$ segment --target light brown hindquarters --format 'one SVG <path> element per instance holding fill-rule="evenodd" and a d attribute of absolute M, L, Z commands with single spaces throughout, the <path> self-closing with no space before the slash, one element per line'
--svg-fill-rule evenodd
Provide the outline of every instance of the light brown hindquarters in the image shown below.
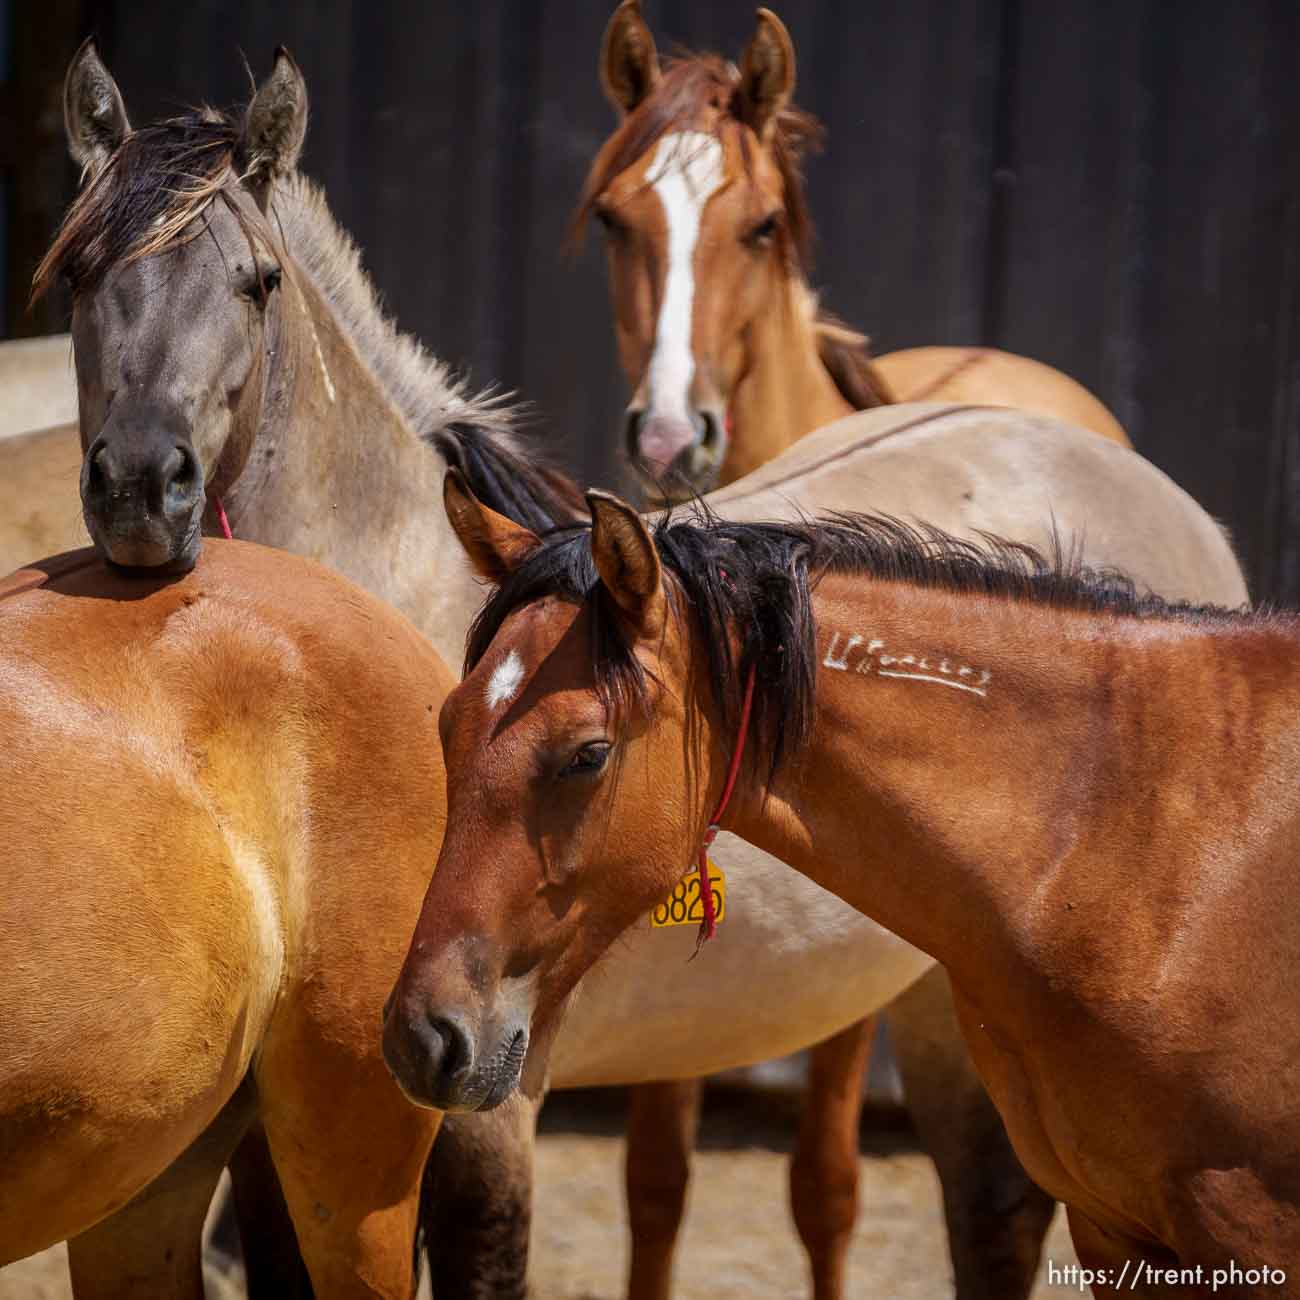
<path fill-rule="evenodd" d="M 1068 374 L 1033 359 L 992 348 L 964 348 L 932 346 L 900 350 L 877 357 L 873 364 L 886 381 L 896 402 L 943 402 L 1014 407 L 1086 428 L 1123 446 L 1131 446 L 1126 432 L 1104 404 Z"/>
<path fill-rule="evenodd" d="M 8 796 L 0 805 L 0 949 L 7 974 L 0 995 L 7 1045 L 0 1071 L 0 1145 L 6 1160 L 0 1195 L 0 1260 L 18 1257 L 81 1230 L 128 1199 L 197 1137 L 240 1083 L 256 1053 L 261 1109 L 312 1276 L 322 1294 L 356 1288 L 358 1276 L 382 1295 L 406 1293 L 419 1171 L 438 1119 L 405 1104 L 380 1063 L 374 1029 L 428 879 L 443 824 L 443 779 L 434 718 L 450 677 L 436 656 L 400 616 L 312 563 L 246 545 L 211 544 L 194 573 L 179 581 L 121 580 L 84 556 L 51 563 L 47 583 L 0 600 L 0 779 Z"/>

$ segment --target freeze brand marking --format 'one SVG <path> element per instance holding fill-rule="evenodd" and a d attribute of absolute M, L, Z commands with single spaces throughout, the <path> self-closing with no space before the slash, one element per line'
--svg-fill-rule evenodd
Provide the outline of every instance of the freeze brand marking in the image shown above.
<path fill-rule="evenodd" d="M 929 683 L 985 697 L 992 680 L 992 671 L 960 662 L 949 657 L 911 653 L 896 654 L 888 652 L 882 639 L 834 632 L 822 663 L 823 667 L 840 671 Z"/>

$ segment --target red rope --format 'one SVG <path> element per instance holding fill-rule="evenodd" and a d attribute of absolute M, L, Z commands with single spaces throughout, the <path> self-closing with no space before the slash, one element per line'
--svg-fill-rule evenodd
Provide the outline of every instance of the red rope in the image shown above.
<path fill-rule="evenodd" d="M 755 668 L 751 666 L 746 683 L 745 694 L 736 743 L 731 756 L 728 773 L 719 802 L 707 828 L 699 851 L 697 864 L 700 882 L 700 892 L 704 916 L 697 939 L 697 951 L 704 942 L 713 938 L 716 932 L 716 903 L 709 875 L 707 853 L 719 832 L 720 824 L 736 784 L 751 716 L 755 681 Z"/>
<path fill-rule="evenodd" d="M 227 540 L 233 540 L 233 534 L 224 507 L 220 498 L 213 498 L 213 503 L 222 535 Z"/>

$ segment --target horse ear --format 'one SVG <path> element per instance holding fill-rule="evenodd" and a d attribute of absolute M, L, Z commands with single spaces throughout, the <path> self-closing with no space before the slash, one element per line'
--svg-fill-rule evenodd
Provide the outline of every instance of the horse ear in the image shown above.
<path fill-rule="evenodd" d="M 642 518 L 631 506 L 612 494 L 594 490 L 587 493 L 587 502 L 593 519 L 591 539 L 593 558 L 602 583 L 639 634 L 646 639 L 655 639 L 663 629 L 667 607 L 662 578 L 662 567 L 656 547 Z"/>
<path fill-rule="evenodd" d="M 97 174 L 131 130 L 119 87 L 100 58 L 93 37 L 84 41 L 70 63 L 64 83 L 64 120 L 70 154 L 86 175 Z"/>
<path fill-rule="evenodd" d="M 541 543 L 533 532 L 484 506 L 472 492 L 460 471 L 453 467 L 448 470 L 444 482 L 444 505 L 452 527 L 479 576 L 498 585 Z"/>
<path fill-rule="evenodd" d="M 247 108 L 241 147 L 242 160 L 249 179 L 255 184 L 265 184 L 291 172 L 297 165 L 306 135 L 308 112 L 308 99 L 305 81 L 295 62 L 283 47 L 278 47 L 272 73 L 257 90 Z"/>
<path fill-rule="evenodd" d="M 758 8 L 757 13 L 757 27 L 741 59 L 741 92 L 747 122 L 761 138 L 765 138 L 775 127 L 777 116 L 790 103 L 795 85 L 795 56 L 793 43 L 785 26 L 775 14 L 766 8 Z"/>
<path fill-rule="evenodd" d="M 624 114 L 632 112 L 652 91 L 660 76 L 660 68 L 654 39 L 641 14 L 639 0 L 623 0 L 607 24 L 603 40 L 599 69 L 602 89 L 614 108 Z"/>

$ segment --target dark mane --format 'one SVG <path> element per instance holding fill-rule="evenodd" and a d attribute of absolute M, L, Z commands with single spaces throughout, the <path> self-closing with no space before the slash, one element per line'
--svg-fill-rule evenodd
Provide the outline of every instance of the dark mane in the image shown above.
<path fill-rule="evenodd" d="M 726 133 L 739 133 L 742 157 L 749 166 L 751 153 L 739 76 L 735 66 L 712 54 L 685 54 L 669 60 L 653 91 L 623 122 L 599 152 L 586 179 L 571 225 L 572 236 L 578 239 L 599 197 L 612 181 L 671 132 L 697 128 L 708 109 L 720 110 L 715 133 L 721 141 Z M 811 148 L 819 147 L 823 131 L 818 120 L 809 113 L 789 105 L 778 115 L 771 150 L 785 190 L 786 218 L 777 231 L 778 245 L 788 265 L 804 274 L 810 269 L 813 228 L 807 206 L 801 160 Z"/>
<path fill-rule="evenodd" d="M 973 543 L 932 527 L 878 515 L 846 515 L 788 523 L 725 523 L 710 517 L 697 505 L 694 519 L 663 517 L 652 532 L 678 610 L 691 616 L 706 645 L 709 676 L 728 729 L 737 725 L 744 683 L 752 665 L 757 675 L 753 710 L 754 750 L 769 760 L 771 773 L 807 742 L 813 720 L 818 652 L 811 599 L 818 580 L 828 573 L 857 573 L 879 580 L 1119 617 L 1172 619 L 1209 624 L 1239 620 L 1242 612 L 1166 601 L 1141 590 L 1121 572 L 1085 567 L 1078 550 L 1055 537 L 1050 554 L 991 535 Z M 574 527 L 552 535 L 498 587 L 476 618 L 467 637 L 466 674 L 478 663 L 510 613 L 548 596 L 589 606 L 592 612 L 593 658 L 598 690 L 611 708 L 646 707 L 646 681 L 623 622 L 595 572 L 587 527 Z"/>
<path fill-rule="evenodd" d="M 868 338 L 828 312 L 819 310 L 814 319 L 819 356 L 840 393 L 855 410 L 864 410 L 895 403 L 898 399 L 872 362 Z"/>
<path fill-rule="evenodd" d="M 92 290 L 114 264 L 150 255 L 194 234 L 184 234 L 194 219 L 202 214 L 236 175 L 241 126 L 233 117 L 204 107 L 130 132 L 107 163 L 76 197 L 33 278 L 32 301 L 40 299 L 57 276 L 65 277 L 74 293 Z"/>
<path fill-rule="evenodd" d="M 500 436 L 491 436 L 475 425 L 455 423 L 430 434 L 428 440 L 450 466 L 459 470 L 480 503 L 540 535 L 589 519 L 585 499 L 574 481 L 548 464 L 531 447 L 527 458 Z"/>
<path fill-rule="evenodd" d="M 710 54 L 685 54 L 669 61 L 653 92 L 623 122 L 597 155 L 586 179 L 571 224 L 571 241 L 577 242 L 600 197 L 615 179 L 671 132 L 699 127 L 708 110 L 720 110 L 714 133 L 721 141 L 725 133 L 738 133 L 746 167 L 752 162 L 752 141 L 746 126 L 746 107 L 735 66 Z M 802 163 L 807 153 L 821 147 L 824 129 L 814 116 L 792 105 L 779 113 L 771 146 L 773 160 L 781 177 L 785 200 L 785 219 L 777 228 L 777 247 L 789 274 L 806 278 L 811 271 L 815 232 L 807 202 Z M 819 353 L 839 392 L 856 409 L 867 409 L 895 401 L 871 362 L 866 339 L 825 311 L 814 315 Z"/>

